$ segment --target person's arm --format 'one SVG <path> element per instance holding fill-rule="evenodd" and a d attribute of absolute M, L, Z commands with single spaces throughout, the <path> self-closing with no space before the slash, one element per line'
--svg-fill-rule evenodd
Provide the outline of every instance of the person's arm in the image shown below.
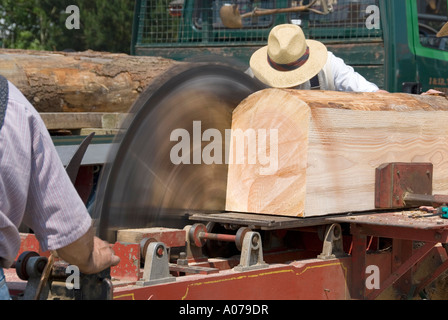
<path fill-rule="evenodd" d="M 354 70 L 354 68 L 348 65 L 340 58 L 329 52 L 329 62 L 331 65 L 333 73 L 335 87 L 337 91 L 356 92 L 388 92 L 380 89 L 377 85 L 365 79 L 364 77 Z"/>
<path fill-rule="evenodd" d="M 429 90 L 428 91 L 421 94 L 422 95 L 427 96 L 425 95 L 441 96 L 445 96 L 445 93 L 442 92 L 437 90 L 431 89 Z"/>
<path fill-rule="evenodd" d="M 21 178 L 27 182 L 22 184 L 22 191 L 26 204 L 15 201 L 15 209 L 23 212 L 23 223 L 33 230 L 43 251 L 51 251 L 70 264 L 77 265 L 83 273 L 96 273 L 106 269 L 110 266 L 118 264 L 119 258 L 115 256 L 108 243 L 94 237 L 91 218 L 86 207 L 68 176 L 46 127 L 36 110 L 16 87 L 10 83 L 9 97 L 10 101 L 8 107 L 10 111 L 17 111 L 16 119 L 10 117 L 8 124 L 12 136 L 10 140 L 20 141 L 26 146 L 23 150 L 11 145 L 15 153 L 19 153 L 16 160 L 22 160 L 25 164 L 19 167 L 23 172 Z M 16 176 L 20 176 L 20 172 L 16 172 Z M 16 221 L 17 226 L 21 221 Z"/>
<path fill-rule="evenodd" d="M 67 246 L 56 250 L 58 256 L 65 261 L 78 267 L 82 273 L 88 274 L 92 274 L 100 272 L 111 266 L 115 266 L 120 262 L 120 258 L 116 256 L 108 243 L 94 236 L 93 229 L 90 229 L 87 233 L 77 240 Z"/>

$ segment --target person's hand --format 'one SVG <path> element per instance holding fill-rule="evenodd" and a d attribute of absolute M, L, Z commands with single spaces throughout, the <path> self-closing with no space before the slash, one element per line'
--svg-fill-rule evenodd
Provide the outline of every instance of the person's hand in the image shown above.
<path fill-rule="evenodd" d="M 436 213 L 437 211 L 438 210 L 431 206 L 421 206 L 420 205 L 419 210 L 430 213 Z"/>
<path fill-rule="evenodd" d="M 443 92 L 432 89 L 431 89 L 426 92 L 421 94 L 422 95 L 426 96 L 427 95 L 441 96 L 445 96 L 445 92 L 444 94 Z"/>
<path fill-rule="evenodd" d="M 74 242 L 67 246 L 57 250 L 57 254 L 60 258 L 69 263 L 77 266 L 82 273 L 87 274 L 93 274 L 98 273 L 112 266 L 116 265 L 120 262 L 120 258 L 115 255 L 109 243 L 94 236 L 93 229 L 90 229 L 86 234 Z"/>
<path fill-rule="evenodd" d="M 109 243 L 98 238 L 99 237 L 94 237 L 93 242 L 93 248 L 92 253 L 88 262 L 87 266 L 83 268 L 83 271 L 80 267 L 80 271 L 86 274 L 94 274 L 102 271 L 112 266 L 117 266 L 121 259 L 117 256 L 115 254 Z"/>

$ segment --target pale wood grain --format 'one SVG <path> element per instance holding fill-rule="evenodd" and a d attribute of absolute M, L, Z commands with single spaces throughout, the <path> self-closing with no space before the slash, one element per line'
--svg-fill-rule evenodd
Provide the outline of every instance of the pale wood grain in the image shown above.
<path fill-rule="evenodd" d="M 236 123 L 237 127 L 278 128 L 281 143 L 287 140 L 286 136 L 291 134 L 289 147 L 279 149 L 279 158 L 289 162 L 279 161 L 279 171 L 271 176 L 258 176 L 257 165 L 229 165 L 226 210 L 293 216 L 319 216 L 328 214 L 374 210 L 375 169 L 383 163 L 392 162 L 431 162 L 434 166 L 434 193 L 448 194 L 448 101 L 442 97 L 418 97 L 404 94 L 352 93 L 268 89 L 248 97 L 234 112 L 232 126 Z M 308 133 L 299 134 L 300 130 L 307 130 Z M 303 163 L 292 167 L 290 163 Z M 309 109 L 310 114 L 301 111 Z"/>

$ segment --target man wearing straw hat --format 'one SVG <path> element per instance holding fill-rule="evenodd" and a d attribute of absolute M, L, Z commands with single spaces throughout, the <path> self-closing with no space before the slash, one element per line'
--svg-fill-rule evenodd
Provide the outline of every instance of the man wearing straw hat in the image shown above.
<path fill-rule="evenodd" d="M 328 52 L 326 46 L 320 42 L 313 40 L 307 40 L 302 30 L 299 26 L 291 24 L 283 24 L 273 28 L 270 33 L 267 46 L 256 51 L 252 56 L 250 62 L 250 68 L 247 72 L 268 86 L 278 88 L 291 88 L 305 90 L 314 89 L 338 91 L 365 92 L 374 92 L 381 91 L 378 86 L 368 81 L 351 67 L 345 64 L 343 60 Z"/>

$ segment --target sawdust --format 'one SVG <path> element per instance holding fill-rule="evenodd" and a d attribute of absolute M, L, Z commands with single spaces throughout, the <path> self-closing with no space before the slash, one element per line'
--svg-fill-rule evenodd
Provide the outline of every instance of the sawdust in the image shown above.
<path fill-rule="evenodd" d="M 432 300 L 448 300 L 448 273 L 446 272 L 440 276 L 434 283 L 426 288 L 425 291 L 427 295 L 427 299 Z"/>

